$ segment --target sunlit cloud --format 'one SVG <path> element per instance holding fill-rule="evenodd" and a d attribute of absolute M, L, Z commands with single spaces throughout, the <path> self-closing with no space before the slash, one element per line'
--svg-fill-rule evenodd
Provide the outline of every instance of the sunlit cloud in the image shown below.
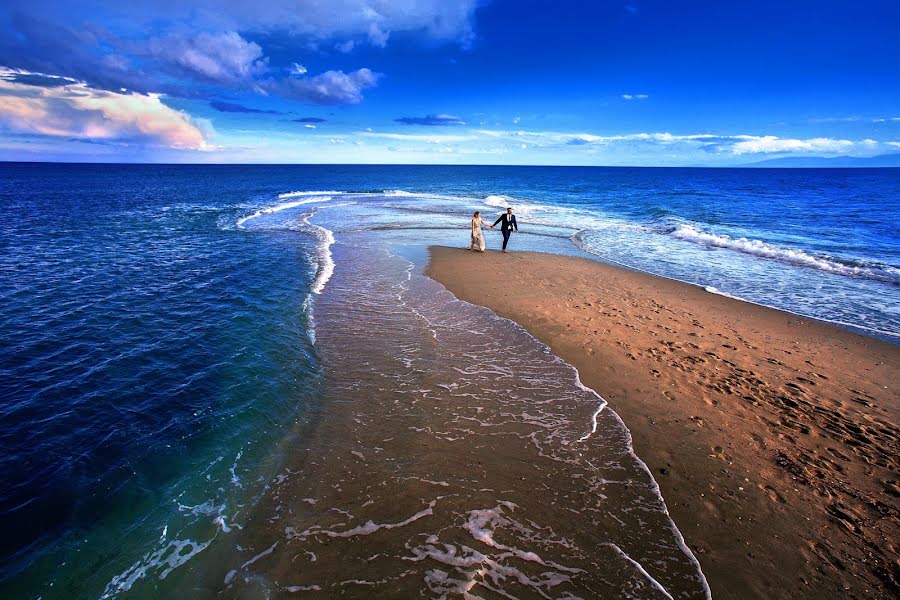
<path fill-rule="evenodd" d="M 211 149 L 201 123 L 183 112 L 170 108 L 163 103 L 159 94 L 119 93 L 95 89 L 81 82 L 52 87 L 22 84 L 16 81 L 23 72 L 0 68 L 0 129 L 8 133 L 107 141 L 161 146 L 179 149 L 202 150 Z"/>

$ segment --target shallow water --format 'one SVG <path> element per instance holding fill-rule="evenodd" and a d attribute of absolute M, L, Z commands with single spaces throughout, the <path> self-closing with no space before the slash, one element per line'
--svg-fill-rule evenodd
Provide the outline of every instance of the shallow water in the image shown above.
<path fill-rule="evenodd" d="M 473 594 L 480 597 L 706 597 L 705 579 L 668 515 L 651 474 L 632 450 L 629 432 L 600 396 L 579 384 L 577 372 L 513 322 L 498 317 L 486 309 L 463 303 L 420 273 L 424 258 L 419 247 L 404 245 L 408 238 L 386 240 L 383 235 L 347 234 L 335 245 L 335 275 L 315 305 L 318 350 L 326 376 L 323 402 L 329 413 L 311 436 L 304 439 L 273 483 L 273 491 L 236 542 L 241 548 L 221 582 L 230 593 L 280 594 L 299 589 L 329 597 L 341 594 L 353 597 Z"/>

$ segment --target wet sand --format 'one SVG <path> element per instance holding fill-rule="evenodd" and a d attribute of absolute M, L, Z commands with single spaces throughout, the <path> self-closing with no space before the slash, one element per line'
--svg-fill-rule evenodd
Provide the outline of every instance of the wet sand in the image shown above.
<path fill-rule="evenodd" d="M 898 453 L 900 394 L 900 346 L 786 313 L 709 293 L 698 287 L 578 258 L 523 252 L 480 254 L 458 249 L 433 246 L 427 273 L 463 300 L 488 307 L 501 316 L 515 320 L 579 370 L 582 382 L 602 395 L 632 431 L 635 451 L 651 468 L 675 522 L 699 560 L 715 598 L 891 598 L 900 594 Z"/>

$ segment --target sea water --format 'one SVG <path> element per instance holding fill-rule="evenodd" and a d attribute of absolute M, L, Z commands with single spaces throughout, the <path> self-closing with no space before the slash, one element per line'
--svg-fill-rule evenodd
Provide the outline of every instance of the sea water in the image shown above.
<path fill-rule="evenodd" d="M 426 299 L 440 292 L 420 275 L 428 243 L 468 246 L 468 218 L 481 209 L 489 221 L 511 204 L 522 228 L 512 248 L 576 254 L 694 283 L 714 291 L 828 321 L 894 341 L 900 333 L 900 173 L 896 170 L 752 170 L 499 167 L 0 165 L 0 386 L 3 536 L 0 588 L 18 597 L 96 597 L 126 592 L 152 597 L 192 565 L 232 543 L 285 466 L 284 439 L 313 428 L 323 401 L 335 402 L 334 355 L 319 352 L 336 321 L 324 317 L 329 281 L 341 267 L 334 243 L 347 245 L 346 262 L 352 265 L 355 240 L 408 261 L 409 269 L 378 271 L 379 279 L 347 276 L 343 302 L 355 297 L 380 301 L 375 290 L 406 278 Z M 417 350 L 413 344 L 382 368 L 404 368 Z M 595 411 L 582 407 L 584 423 L 571 430 L 584 436 Z M 577 400 L 577 377 L 565 384 Z M 498 247 L 498 235 L 488 234 L 488 247 Z"/>

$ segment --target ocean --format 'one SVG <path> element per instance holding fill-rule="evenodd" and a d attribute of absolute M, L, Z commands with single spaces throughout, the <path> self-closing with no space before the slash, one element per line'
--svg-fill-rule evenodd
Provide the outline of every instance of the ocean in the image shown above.
<path fill-rule="evenodd" d="M 468 221 L 475 209 L 489 218 L 512 205 L 521 229 L 511 248 L 582 256 L 695 284 L 708 290 L 829 322 L 897 343 L 900 333 L 900 169 L 688 169 L 553 167 L 68 165 L 1 164 L 0 174 L 0 395 L 2 460 L 0 589 L 5 597 L 161 597 L 192 589 L 194 598 L 229 591 L 333 593 L 332 585 L 462 594 L 474 580 L 496 593 L 538 597 L 566 589 L 641 595 L 704 597 L 708 592 L 699 566 L 670 518 L 652 476 L 630 447 L 630 435 L 596 390 L 581 387 L 577 373 L 516 325 L 458 300 L 422 274 L 429 244 L 468 247 Z M 529 505 L 528 491 L 512 488 L 517 456 L 491 457 L 509 439 L 526 440 L 529 483 L 553 494 L 553 508 Z M 447 430 L 429 429 L 417 407 L 426 402 L 443 410 Z M 581 484 L 577 494 L 561 494 L 562 475 Z M 315 569 L 299 569 L 294 559 L 311 553 Z M 381 547 L 402 548 L 405 554 L 376 558 Z M 499 248 L 499 232 L 487 232 L 488 248 Z M 265 561 L 273 562 L 265 578 L 252 574 Z"/>

